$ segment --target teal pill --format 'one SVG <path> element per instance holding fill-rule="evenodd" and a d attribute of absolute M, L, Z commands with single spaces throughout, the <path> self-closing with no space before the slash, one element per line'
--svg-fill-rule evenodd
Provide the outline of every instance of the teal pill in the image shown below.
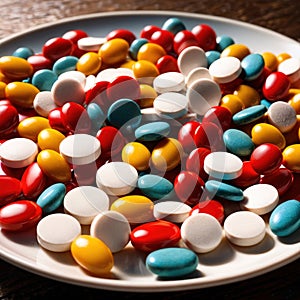
<path fill-rule="evenodd" d="M 130 57 L 134 60 L 137 60 L 137 56 L 138 52 L 142 45 L 143 45 L 149 42 L 147 39 L 143 38 L 137 38 L 139 39 L 135 39 L 131 44 L 129 49 L 129 53 Z"/>
<path fill-rule="evenodd" d="M 30 48 L 26 47 L 19 47 L 21 48 L 17 48 L 13 53 L 12 56 L 18 57 L 26 59 L 29 57 L 34 55 L 34 51 Z"/>
<path fill-rule="evenodd" d="M 76 69 L 76 65 L 78 61 L 78 58 L 74 56 L 66 56 L 61 58 L 60 58 L 54 63 L 53 68 L 54 73 L 56 73 L 59 77 L 59 75 L 68 71 L 75 71 Z"/>
<path fill-rule="evenodd" d="M 97 131 L 98 130 L 101 128 L 104 122 L 106 117 L 104 113 L 98 104 L 94 103 L 91 103 L 87 105 L 86 110 L 91 121 L 93 130 Z"/>
<path fill-rule="evenodd" d="M 215 61 L 220 58 L 220 52 L 213 50 L 209 51 L 206 51 L 205 54 L 207 59 L 208 65 L 209 66 Z"/>
<path fill-rule="evenodd" d="M 300 228 L 300 201 L 294 200 L 288 200 L 278 205 L 272 212 L 270 216 L 269 223 L 270 228 L 272 232 L 276 235 L 280 237 L 284 237 L 289 235 L 293 233 Z"/>
<path fill-rule="evenodd" d="M 57 75 L 51 70 L 47 69 L 42 69 L 35 72 L 32 78 L 32 84 L 36 87 L 41 91 L 51 91 L 51 89 L 54 83 L 57 79 Z"/>
<path fill-rule="evenodd" d="M 198 256 L 192 251 L 188 249 L 184 248 L 164 248 L 152 252 L 147 256 L 146 261 L 146 267 L 153 273 L 161 277 L 180 277 L 188 275 L 195 271 L 198 265 L 199 261 Z"/>
<path fill-rule="evenodd" d="M 165 178 L 158 175 L 151 174 L 147 174 L 139 177 L 137 184 L 138 187 L 144 195 L 152 199 L 161 199 L 169 195 L 173 190 L 173 185 L 170 181 Z"/>
<path fill-rule="evenodd" d="M 262 99 L 260 102 L 261 105 L 263 105 L 268 109 L 271 105 L 273 102 L 269 101 L 265 99 Z"/>
<path fill-rule="evenodd" d="M 244 109 L 238 112 L 232 116 L 232 120 L 235 125 L 245 125 L 257 120 L 262 117 L 266 112 L 269 109 L 263 103 L 262 104 L 251 106 Z"/>
<path fill-rule="evenodd" d="M 262 55 L 257 53 L 251 53 L 242 59 L 241 64 L 244 76 L 244 79 L 250 81 L 256 79 L 262 72 L 264 68 L 264 60 Z"/>
<path fill-rule="evenodd" d="M 167 30 L 174 34 L 175 35 L 179 32 L 186 29 L 186 27 L 183 22 L 179 18 L 173 17 L 168 19 L 163 23 L 162 28 L 163 30 Z"/>
<path fill-rule="evenodd" d="M 255 145 L 250 137 L 244 132 L 240 130 L 236 129 L 229 129 L 224 132 L 223 136 L 223 140 L 227 150 L 232 153 L 240 157 L 247 156 L 251 154 L 255 147 Z"/>
<path fill-rule="evenodd" d="M 240 189 L 236 187 L 226 183 L 221 182 L 214 180 L 208 180 L 205 184 L 205 189 L 212 197 L 216 196 L 227 200 L 234 201 L 242 201 L 244 197 L 243 195 L 243 191 Z"/>
<path fill-rule="evenodd" d="M 221 52 L 226 48 L 231 45 L 235 43 L 233 39 L 229 36 L 225 35 L 221 35 L 216 38 L 217 45 L 216 46 L 216 50 L 220 52 Z"/>
<path fill-rule="evenodd" d="M 157 141 L 169 135 L 171 129 L 169 123 L 165 122 L 151 122 L 153 123 L 148 123 L 143 125 L 139 127 L 135 130 L 135 138 L 141 141 Z"/>
<path fill-rule="evenodd" d="M 53 212 L 61 206 L 66 193 L 66 188 L 64 184 L 60 183 L 57 183 L 52 185 L 45 189 L 41 195 L 38 198 L 36 203 L 41 207 L 44 214 L 48 214 Z"/>

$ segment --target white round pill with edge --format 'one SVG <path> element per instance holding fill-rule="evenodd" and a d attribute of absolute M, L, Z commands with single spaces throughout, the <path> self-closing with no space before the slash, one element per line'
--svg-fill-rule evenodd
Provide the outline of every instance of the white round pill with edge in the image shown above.
<path fill-rule="evenodd" d="M 78 165 L 82 165 L 91 163 L 95 161 L 100 156 L 101 152 L 101 148 L 100 141 L 95 137 L 91 135 L 85 134 L 74 134 L 68 136 L 60 143 L 59 148 L 61 155 L 71 164 Z"/>
<path fill-rule="evenodd" d="M 258 215 L 252 212 L 248 211 L 238 211 L 231 214 L 225 219 L 224 224 L 224 229 L 226 238 L 232 243 L 238 246 L 252 246 L 257 244 L 262 241 L 265 236 L 266 229 L 266 225 L 263 219 Z"/>
<path fill-rule="evenodd" d="M 217 248 L 221 242 L 223 237 L 223 231 L 222 227 L 215 217 L 205 213 L 200 213 L 193 215 L 189 216 L 182 224 L 181 229 L 181 234 L 183 242 L 192 250 L 197 253 L 204 253 L 209 252 Z"/>
<path fill-rule="evenodd" d="M 298 82 L 296 81 L 300 80 L 300 61 L 298 58 L 292 57 L 281 62 L 278 66 L 277 71 L 281 72 L 288 76 L 289 79 L 291 83 Z"/>
<path fill-rule="evenodd" d="M 99 188 L 103 190 L 109 195 L 114 195 L 116 196 L 125 195 L 129 193 L 135 189 L 138 178 L 138 173 L 136 169 L 128 163 L 124 162 L 110 162 L 103 165 L 97 170 L 96 177 L 96 183 Z"/>
<path fill-rule="evenodd" d="M 39 115 L 44 117 L 48 117 L 50 111 L 58 107 L 55 103 L 54 100 L 52 93 L 49 91 L 40 91 L 35 97 L 33 102 L 33 106 L 35 110 Z"/>
<path fill-rule="evenodd" d="M 80 186 L 71 190 L 65 195 L 63 203 L 64 208 L 65 212 L 71 215 L 77 219 L 81 223 L 79 224 L 87 225 L 91 224 L 94 218 L 100 213 L 109 210 L 109 198 L 107 194 L 103 191 L 96 187 L 92 186 Z"/>
<path fill-rule="evenodd" d="M 241 74 L 242 70 L 241 63 L 239 59 L 235 57 L 231 56 L 227 56 L 229 57 L 223 57 L 216 60 L 210 65 L 208 70 L 212 77 L 216 82 L 220 84 L 224 84 L 232 81 L 236 79 Z"/>
<path fill-rule="evenodd" d="M 222 95 L 221 90 L 218 84 L 212 80 L 204 78 L 193 81 L 187 89 L 186 96 L 189 103 L 189 107 L 192 112 L 196 113 L 201 116 L 202 116 L 213 106 L 219 105 L 220 100 Z"/>
<path fill-rule="evenodd" d="M 159 75 L 154 79 L 153 84 L 154 89 L 159 93 L 174 92 L 179 92 L 184 89 L 185 85 L 185 79 L 183 74 L 178 72 L 167 72 Z"/>
<path fill-rule="evenodd" d="M 129 223 L 125 216 L 120 213 L 116 211 L 106 211 L 96 216 L 92 222 L 90 228 L 90 235 L 98 238 L 104 242 L 110 249 L 113 254 L 121 250 L 129 243 L 130 237 L 131 228 Z"/>
<path fill-rule="evenodd" d="M 187 75 L 185 79 L 185 83 L 187 87 L 190 87 L 193 82 L 199 79 L 204 79 L 202 78 L 211 79 L 212 81 L 212 77 L 209 72 L 207 68 L 202 67 L 198 67 L 190 71 L 188 75 Z"/>
<path fill-rule="evenodd" d="M 39 244 L 44 248 L 50 251 L 55 252 L 65 252 L 70 250 L 71 244 L 74 239 L 78 237 L 81 233 L 81 226 L 79 222 L 73 217 L 69 215 L 61 213 L 56 213 L 46 216 L 41 219 L 37 225 L 37 239 Z"/>
<path fill-rule="evenodd" d="M 73 70 L 70 71 L 67 71 L 59 75 L 57 80 L 59 81 L 60 80 L 71 78 L 79 81 L 84 88 L 86 84 L 86 78 L 85 74 L 79 71 Z"/>
<path fill-rule="evenodd" d="M 204 169 L 207 174 L 212 177 L 219 179 L 230 180 L 236 178 L 240 176 L 242 172 L 243 164 L 242 160 L 237 156 L 233 154 L 228 152 L 219 151 L 217 152 L 212 152 L 205 157 L 204 162 Z"/>
<path fill-rule="evenodd" d="M 96 76 L 96 83 L 102 81 L 112 82 L 117 78 L 121 76 L 129 76 L 133 78 L 134 78 L 134 74 L 132 70 L 127 68 L 123 68 L 119 67 L 121 68 L 108 68 L 100 71 Z"/>
<path fill-rule="evenodd" d="M 25 138 L 14 138 L 4 142 L 0 146 L 0 158 L 2 163 L 8 167 L 13 168 L 22 168 L 26 167 L 32 163 L 35 159 L 38 153 L 38 147 L 36 143 L 29 139 Z"/>
<path fill-rule="evenodd" d="M 188 217 L 191 210 L 190 206 L 184 203 L 177 201 L 163 201 L 161 202 L 155 203 L 153 213 L 155 218 L 158 219 L 162 219 L 171 222 L 177 223 L 181 223 L 185 221 Z"/>
<path fill-rule="evenodd" d="M 239 203 L 242 209 L 251 211 L 259 215 L 263 215 L 272 211 L 277 205 L 279 201 L 279 197 L 278 190 L 273 186 L 269 184 L 256 184 L 246 188 L 243 192 L 244 196 L 244 200 Z"/>
<path fill-rule="evenodd" d="M 98 51 L 102 45 L 106 42 L 106 38 L 100 37 L 95 37 L 89 36 L 91 37 L 86 37 L 82 38 L 77 41 L 77 45 L 79 49 L 87 51 Z"/>

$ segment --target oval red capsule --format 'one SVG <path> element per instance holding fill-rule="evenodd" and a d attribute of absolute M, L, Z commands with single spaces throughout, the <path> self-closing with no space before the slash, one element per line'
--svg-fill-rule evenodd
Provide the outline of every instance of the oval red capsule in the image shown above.
<path fill-rule="evenodd" d="M 169 55 L 165 55 L 161 57 L 157 60 L 156 66 L 159 72 L 159 74 L 167 73 L 168 72 L 179 72 L 179 67 L 178 69 L 177 61 L 173 56 Z"/>
<path fill-rule="evenodd" d="M 94 103 L 98 104 L 101 108 L 103 111 L 107 111 L 110 105 L 107 94 L 107 89 L 109 82 L 107 81 L 102 81 L 98 82 L 90 89 L 86 92 L 85 97 L 85 104 Z"/>
<path fill-rule="evenodd" d="M 196 144 L 194 140 L 194 137 L 196 129 L 201 125 L 198 121 L 190 121 L 186 123 L 182 125 L 183 126 L 179 129 L 178 136 L 178 140 L 181 144 L 183 148 L 183 150 L 187 153 L 189 153 L 196 148 Z"/>
<path fill-rule="evenodd" d="M 130 239 L 132 244 L 136 249 L 147 252 L 150 252 L 158 249 L 175 246 L 177 244 L 181 237 L 180 233 L 180 229 L 177 225 L 167 221 L 159 220 L 160 221 L 155 221 L 143 224 L 133 229 L 130 234 Z"/>
<path fill-rule="evenodd" d="M 189 215 L 193 215 L 199 213 L 206 213 L 211 215 L 217 219 L 220 223 L 222 223 L 224 219 L 224 208 L 222 204 L 218 201 L 214 200 L 204 200 L 206 201 L 202 201 L 194 206 L 190 212 Z"/>
<path fill-rule="evenodd" d="M 0 207 L 5 205 L 9 203 L 10 202 L 14 201 L 20 196 L 22 191 L 21 186 L 21 181 L 13 177 L 2 175 L 0 175 Z"/>
<path fill-rule="evenodd" d="M 173 40 L 174 36 L 173 35 L 170 31 L 162 29 L 156 31 L 152 34 L 150 39 L 149 42 L 158 44 L 164 48 L 166 52 L 171 52 L 173 49 Z"/>
<path fill-rule="evenodd" d="M 205 113 L 202 120 L 202 124 L 209 123 L 213 123 L 222 128 L 223 131 L 225 131 L 230 128 L 231 128 L 232 120 L 232 116 L 231 112 L 227 108 L 220 106 L 213 106 Z"/>
<path fill-rule="evenodd" d="M 106 39 L 108 41 L 116 38 L 120 38 L 125 40 L 127 41 L 129 45 L 136 39 L 136 37 L 134 33 L 126 29 L 117 29 L 112 31 L 107 34 Z"/>
<path fill-rule="evenodd" d="M 212 27 L 206 24 L 199 24 L 194 27 L 193 27 L 191 31 L 198 41 L 199 43 L 199 47 L 201 47 L 204 51 L 208 51 L 213 50 L 216 48 L 216 37 L 217 39 L 216 33 Z"/>
<path fill-rule="evenodd" d="M 40 70 L 45 69 L 52 69 L 53 63 L 50 59 L 45 57 L 44 55 L 40 54 L 36 54 L 27 58 L 27 60 L 31 65 L 33 67 L 34 73 Z"/>
<path fill-rule="evenodd" d="M 242 172 L 240 176 L 230 181 L 233 185 L 242 188 L 246 188 L 252 185 L 259 183 L 260 179 L 260 174 L 259 174 L 253 169 L 252 164 L 250 161 L 243 161 L 243 163 Z"/>
<path fill-rule="evenodd" d="M 175 52 L 175 53 L 179 54 L 186 48 L 192 46 L 199 46 L 199 42 L 198 41 L 192 32 L 187 30 L 181 30 L 183 31 L 179 31 L 174 37 L 173 44 L 173 48 Z"/>
<path fill-rule="evenodd" d="M 50 38 L 43 46 L 42 49 L 42 53 L 44 56 L 52 61 L 55 61 L 62 57 L 67 56 L 71 54 L 73 48 L 73 44 L 71 41 L 61 37 Z"/>
<path fill-rule="evenodd" d="M 48 115 L 49 124 L 51 127 L 52 128 L 57 130 L 63 133 L 65 133 L 68 131 L 65 127 L 63 123 L 63 119 L 62 108 L 60 107 L 58 107 L 54 109 L 50 111 L 50 112 Z"/>
<path fill-rule="evenodd" d="M 4 136 L 8 136 L 10 134 L 16 129 L 19 123 L 19 117 L 17 109 L 13 106 L 9 104 L 2 104 L 4 105 L 0 105 L 0 137 L 3 138 Z"/>
<path fill-rule="evenodd" d="M 160 30 L 161 30 L 161 28 L 157 26 L 153 25 L 148 25 L 146 26 L 141 30 L 140 35 L 141 38 L 144 38 L 149 40 L 154 32 Z"/>

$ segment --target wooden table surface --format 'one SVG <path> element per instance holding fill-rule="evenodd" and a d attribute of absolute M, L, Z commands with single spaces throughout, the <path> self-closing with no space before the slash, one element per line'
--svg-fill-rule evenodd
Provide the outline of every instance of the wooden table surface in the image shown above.
<path fill-rule="evenodd" d="M 170 0 L 147 0 L 143 1 L 133 0 L 90 0 L 32 1 L 0 0 L 0 38 L 6 37 L 11 34 L 20 32 L 36 25 L 43 24 L 68 17 L 92 13 L 123 10 L 172 10 L 215 15 L 248 22 L 268 28 L 300 41 L 300 8 L 299 1 L 291 0 L 260 1 L 254 0 L 250 1 L 228 0 L 224 2 L 219 0 L 186 0 L 182 1 Z M 215 287 L 188 291 L 168 292 L 151 294 L 147 293 L 120 292 L 94 289 L 67 284 L 35 275 L 5 262 L 0 260 L 0 299 L 49 299 L 73 297 L 88 299 L 106 299 L 119 297 L 123 299 L 148 299 L 152 298 L 161 299 L 226 299 L 300 299 L 300 259 L 269 273 L 247 280 Z"/>

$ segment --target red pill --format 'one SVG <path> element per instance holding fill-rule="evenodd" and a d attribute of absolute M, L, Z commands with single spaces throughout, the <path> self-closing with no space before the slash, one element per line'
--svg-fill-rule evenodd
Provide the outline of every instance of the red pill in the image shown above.
<path fill-rule="evenodd" d="M 155 31 L 161 30 L 161 28 L 157 26 L 153 25 L 148 25 L 144 27 L 140 33 L 140 37 L 143 38 L 150 40 L 150 39 L 152 35 Z"/>
<path fill-rule="evenodd" d="M 83 38 L 88 37 L 88 35 L 85 31 L 81 30 L 72 30 L 65 32 L 62 36 L 62 38 L 69 40 L 73 43 L 77 43 L 78 41 L 79 40 Z"/>
<path fill-rule="evenodd" d="M 62 109 L 63 108 L 59 107 L 50 111 L 50 112 L 48 115 L 49 124 L 51 127 L 52 128 L 62 132 L 65 133 L 67 132 L 67 130 L 64 125 L 63 122 L 63 118 Z"/>
<path fill-rule="evenodd" d="M 17 109 L 13 106 L 9 104 L 3 104 L 1 105 L 0 106 L 0 137 L 2 138 L 11 134 L 17 127 L 19 123 L 19 115 Z"/>
<path fill-rule="evenodd" d="M 50 39 L 43 45 L 42 52 L 44 56 L 52 61 L 55 61 L 62 57 L 67 56 L 71 54 L 73 48 L 73 44 L 70 40 L 63 38 L 59 37 L 55 37 Z"/>
<path fill-rule="evenodd" d="M 52 69 L 53 63 L 50 59 L 46 58 L 44 55 L 40 54 L 36 54 L 27 58 L 27 60 L 31 65 L 33 67 L 33 71 L 34 73 L 38 71 L 38 70 L 47 69 Z"/>
<path fill-rule="evenodd" d="M 221 106 L 213 106 L 205 113 L 202 120 L 202 124 L 209 123 L 213 123 L 222 128 L 223 131 L 225 131 L 231 127 L 232 121 L 232 115 L 230 111 L 226 108 Z"/>
<path fill-rule="evenodd" d="M 29 200 L 20 200 L 8 204 L 4 206 L 0 209 L 0 227 L 5 230 L 10 231 L 23 231 L 31 228 L 35 226 L 42 217 L 42 211 L 41 207 L 34 202 Z"/>
<path fill-rule="evenodd" d="M 159 74 L 161 74 L 169 72 L 179 72 L 177 61 L 173 56 L 169 55 L 165 55 L 161 57 L 160 57 L 156 63 L 156 66 L 159 72 Z"/>
<path fill-rule="evenodd" d="M 192 46 L 199 46 L 199 42 L 198 41 L 192 32 L 187 30 L 181 30 L 183 31 L 179 31 L 174 37 L 173 44 L 173 48 L 175 52 L 175 53 L 179 54 L 186 48 Z"/>
<path fill-rule="evenodd" d="M 216 48 L 216 37 L 217 39 L 216 33 L 212 27 L 206 24 L 199 24 L 192 28 L 192 32 L 198 41 L 199 45 L 204 51 L 208 51 L 213 50 Z"/>
<path fill-rule="evenodd" d="M 276 170 L 280 168 L 283 158 L 282 153 L 279 147 L 274 144 L 268 143 L 264 143 L 255 148 L 251 154 L 250 159 L 250 161 L 254 170 L 258 173 L 262 175 L 265 175 L 270 174 Z"/>
<path fill-rule="evenodd" d="M 116 38 L 120 38 L 125 40 L 127 41 L 129 45 L 136 39 L 136 37 L 134 33 L 126 29 L 116 29 L 107 34 L 106 39 L 108 41 Z"/>
<path fill-rule="evenodd" d="M 173 40 L 174 36 L 173 35 L 170 31 L 162 29 L 156 31 L 152 34 L 150 39 L 149 42 L 158 44 L 164 48 L 166 52 L 172 52 L 173 48 Z"/>
<path fill-rule="evenodd" d="M 147 252 L 155 251 L 155 250 L 163 248 L 176 246 L 180 239 L 181 238 L 180 229 L 177 225 L 167 221 L 159 220 L 140 225 L 133 229 L 130 234 L 130 238 L 131 242 L 135 249 Z"/>
<path fill-rule="evenodd" d="M 242 172 L 240 176 L 230 181 L 232 185 L 242 188 L 246 188 L 255 184 L 259 183 L 260 179 L 260 174 L 259 174 L 254 170 L 251 162 L 249 161 L 243 161 L 243 163 Z"/>
<path fill-rule="evenodd" d="M 15 178 L 19 180 L 21 180 L 22 176 L 26 169 L 26 167 L 22 168 L 12 168 L 8 167 L 5 165 L 0 161 L 0 175 L 4 175 Z"/>
<path fill-rule="evenodd" d="M 206 201 L 202 201 L 194 206 L 190 212 L 189 215 L 193 215 L 199 213 L 206 213 L 211 215 L 217 219 L 220 223 L 222 223 L 224 219 L 224 208 L 222 204 L 218 201 L 214 200 L 204 200 Z"/>
<path fill-rule="evenodd" d="M 201 124 L 197 121 L 190 121 L 186 123 L 179 129 L 178 134 L 178 140 L 181 144 L 185 152 L 188 153 L 195 149 L 196 147 L 196 145 L 194 139 L 194 135 L 196 130 Z"/>
<path fill-rule="evenodd" d="M 85 104 L 94 103 L 98 104 L 101 108 L 101 109 L 105 111 L 108 109 L 110 105 L 107 94 L 107 89 L 109 82 L 107 81 L 101 81 L 99 82 L 98 82 L 91 88 L 86 92 L 85 97 Z"/>
<path fill-rule="evenodd" d="M 196 173 L 188 171 L 181 171 L 176 177 L 174 183 L 174 189 L 176 194 L 181 201 L 187 204 L 192 206 L 199 202 L 203 192 L 204 182 Z"/>
<path fill-rule="evenodd" d="M 10 202 L 14 201 L 20 196 L 22 191 L 21 187 L 21 183 L 20 180 L 16 179 L 16 178 L 4 175 L 0 175 L 0 207 L 5 205 L 9 203 Z"/>

